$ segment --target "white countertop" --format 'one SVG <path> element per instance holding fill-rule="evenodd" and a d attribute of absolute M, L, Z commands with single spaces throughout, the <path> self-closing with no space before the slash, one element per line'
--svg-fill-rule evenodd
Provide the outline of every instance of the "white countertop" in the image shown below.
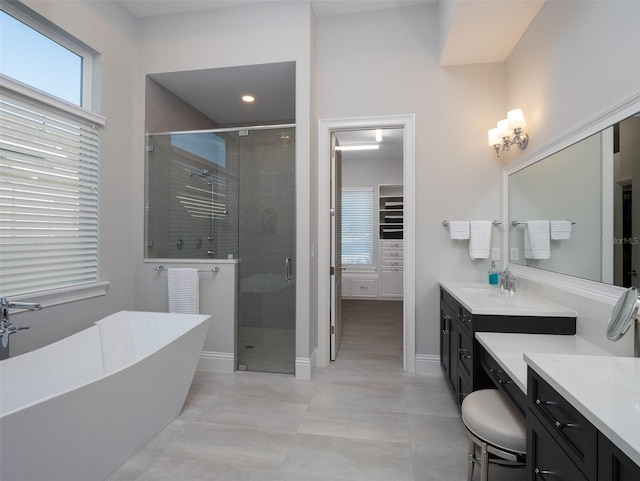
<path fill-rule="evenodd" d="M 524 292 L 516 292 L 512 294 L 503 292 L 500 288 L 479 282 L 465 281 L 440 281 L 440 285 L 468 310 L 473 314 L 484 315 L 538 316 L 551 317 L 577 317 L 577 312 L 571 309 L 538 296 Z"/>
<path fill-rule="evenodd" d="M 545 354 L 532 354 L 524 353 L 524 357 L 527 363 L 601 432 L 637 464 L 640 466 L 640 358 L 605 356 Z"/>
<path fill-rule="evenodd" d="M 527 389 L 527 364 L 523 357 L 523 353 L 541 353 L 575 355 L 612 356 L 611 354 L 579 337 L 574 335 L 532 334 L 498 333 L 488 332 L 476 332 L 475 337 L 481 344 L 526 395 Z"/>
<path fill-rule="evenodd" d="M 496 333 L 480 332 L 475 337 L 514 381 L 522 391 L 526 393 L 527 365 L 529 365 L 596 427 L 636 463 L 640 466 L 640 359 L 614 356 L 577 336 Z"/>

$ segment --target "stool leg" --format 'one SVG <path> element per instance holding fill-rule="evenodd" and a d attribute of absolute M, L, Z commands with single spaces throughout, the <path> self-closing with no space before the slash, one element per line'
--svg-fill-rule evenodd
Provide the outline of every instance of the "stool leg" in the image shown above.
<path fill-rule="evenodd" d="M 481 455 L 480 459 L 481 471 L 481 476 L 480 481 L 488 481 L 488 464 L 489 466 L 488 457 L 487 444 L 483 442 L 481 445 Z"/>
<path fill-rule="evenodd" d="M 468 467 L 468 476 L 467 481 L 472 481 L 475 463 L 475 452 L 476 446 L 473 440 L 469 438 L 469 443 L 468 462 L 469 466 Z"/>

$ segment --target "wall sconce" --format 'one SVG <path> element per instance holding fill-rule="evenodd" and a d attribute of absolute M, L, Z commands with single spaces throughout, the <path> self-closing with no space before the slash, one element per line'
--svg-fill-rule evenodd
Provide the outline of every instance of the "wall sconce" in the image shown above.
<path fill-rule="evenodd" d="M 527 126 L 521 109 L 516 109 L 507 112 L 507 119 L 502 120 L 497 123 L 497 127 L 488 131 L 488 143 L 490 147 L 494 148 L 498 157 L 501 151 L 508 151 L 511 145 L 518 145 L 520 150 L 524 150 L 528 144 L 529 136 L 522 130 Z M 513 138 L 510 137 L 513 133 Z"/>

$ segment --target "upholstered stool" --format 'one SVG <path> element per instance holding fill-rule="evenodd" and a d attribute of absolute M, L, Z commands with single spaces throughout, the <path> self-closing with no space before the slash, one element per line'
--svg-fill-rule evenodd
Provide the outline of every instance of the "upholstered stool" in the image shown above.
<path fill-rule="evenodd" d="M 469 446 L 469 462 L 468 481 L 472 480 L 475 463 L 479 464 L 481 472 L 480 481 L 488 481 L 488 466 L 490 462 L 512 467 L 524 467 L 526 448 L 526 427 L 524 419 L 502 392 L 494 389 L 486 389 L 473 392 L 464 398 L 462 405 L 462 418 L 470 441 Z M 477 453 L 478 448 L 480 452 L 479 457 Z"/>

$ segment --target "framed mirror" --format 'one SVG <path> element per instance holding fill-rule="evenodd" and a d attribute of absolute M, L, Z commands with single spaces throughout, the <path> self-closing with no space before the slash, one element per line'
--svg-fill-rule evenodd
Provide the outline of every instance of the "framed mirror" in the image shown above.
<path fill-rule="evenodd" d="M 508 236 L 507 255 L 512 266 L 558 274 L 623 287 L 640 286 L 640 114 L 628 115 L 640 109 L 637 99 L 633 111 L 604 116 L 600 123 L 602 127 L 595 131 L 584 128 L 575 131 L 585 133 L 575 141 L 548 154 L 541 154 L 517 166 L 505 169 L 508 202 L 506 208 Z M 543 239 L 542 255 L 531 255 L 531 246 L 525 251 L 525 237 L 529 233 L 529 243 L 537 236 Z M 541 234 L 535 230 L 538 226 L 530 221 L 549 221 L 549 226 Z M 565 231 L 559 238 L 552 236 L 551 226 L 561 226 Z"/>

